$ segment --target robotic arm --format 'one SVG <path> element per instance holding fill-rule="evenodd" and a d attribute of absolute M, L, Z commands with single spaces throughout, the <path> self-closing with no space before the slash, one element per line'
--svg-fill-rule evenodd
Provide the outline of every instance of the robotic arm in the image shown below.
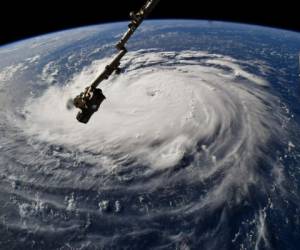
<path fill-rule="evenodd" d="M 133 34 L 147 16 L 149 15 L 160 0 L 147 0 L 146 4 L 136 13 L 132 12 L 130 13 L 131 21 L 129 25 L 127 31 L 116 45 L 116 47 L 120 52 L 115 56 L 110 64 L 106 66 L 102 73 L 98 77 L 90 86 L 86 88 L 84 92 L 77 96 L 73 101 L 74 106 L 80 110 L 76 117 L 78 121 L 87 124 L 91 117 L 99 108 L 101 104 L 105 99 L 101 89 L 97 88 L 101 82 L 107 79 L 115 72 L 117 73 L 120 72 L 120 68 L 119 68 L 121 60 L 127 52 L 125 46 L 128 41 Z"/>
<path fill-rule="evenodd" d="M 132 20 L 130 24 L 128 26 L 129 29 L 128 30 L 123 36 L 119 42 L 117 43 L 116 48 L 120 50 L 123 48 L 135 31 L 140 25 L 143 21 L 152 11 L 158 3 L 161 0 L 148 0 L 144 6 L 137 12 L 136 13 L 132 12 L 131 11 L 130 16 Z"/>

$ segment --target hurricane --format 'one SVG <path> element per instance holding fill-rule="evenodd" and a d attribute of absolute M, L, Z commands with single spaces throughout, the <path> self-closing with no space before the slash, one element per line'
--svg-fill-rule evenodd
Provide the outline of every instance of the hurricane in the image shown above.
<path fill-rule="evenodd" d="M 100 85 L 106 99 L 88 125 L 79 124 L 75 118 L 78 111 L 67 103 L 94 80 L 111 58 L 105 57 L 94 60 L 63 82 L 41 86 L 36 92 L 30 84 L 24 89 L 17 90 L 13 84 L 5 90 L 0 126 L 1 136 L 1 191 L 0 206 L 5 215 L 0 218 L 1 231 L 13 232 L 19 239 L 31 243 L 30 247 L 61 249 L 179 249 L 207 249 L 277 249 L 280 245 L 275 239 L 280 233 L 287 234 L 292 232 L 292 224 L 281 227 L 287 210 L 298 211 L 299 193 L 289 191 L 295 177 L 288 174 L 284 162 L 287 154 L 296 150 L 295 142 L 290 135 L 290 117 L 278 94 L 266 76 L 273 69 L 261 61 L 238 59 L 232 56 L 201 50 L 180 50 L 142 49 L 128 52 L 122 63 L 122 71 Z M 55 78 L 53 72 L 47 75 L 44 71 L 44 77 Z M 9 78 L 8 69 L 0 76 Z M 291 217 L 297 222 L 297 213 L 293 213 Z M 9 237 L 5 244 L 13 244 Z"/>

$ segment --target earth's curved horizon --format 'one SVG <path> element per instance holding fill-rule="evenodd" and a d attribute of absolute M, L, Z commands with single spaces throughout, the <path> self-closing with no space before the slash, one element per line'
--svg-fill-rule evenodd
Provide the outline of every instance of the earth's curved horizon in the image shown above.
<path fill-rule="evenodd" d="M 0 235 L 0 249 L 254 249 L 299 249 L 300 229 L 300 138 L 299 67 L 300 33 L 253 25 L 193 20 L 152 20 L 144 23 L 127 45 L 129 52 L 121 63 L 122 74 L 113 76 L 100 86 L 107 98 L 88 125 L 79 124 L 75 118 L 77 110 L 67 108 L 67 103 L 95 79 L 116 52 L 114 45 L 127 27 L 127 22 L 96 25 L 62 31 L 24 40 L 0 47 Z"/>
<path fill-rule="evenodd" d="M 238 22 L 223 20 L 217 20 L 195 19 L 187 19 L 183 18 L 181 19 L 176 18 L 162 19 L 151 19 L 143 21 L 148 23 L 151 22 L 153 23 L 158 22 L 168 22 L 172 21 L 177 22 L 200 22 L 205 23 L 208 25 L 220 24 L 233 25 L 248 27 L 271 30 L 291 33 L 297 36 L 300 32 L 296 30 L 290 29 L 285 29 L 281 27 L 272 26 L 268 26 L 263 24 Z M 26 37 L 0 45 L 0 48 L 13 46 L 36 38 L 47 37 L 55 34 L 69 32 L 67 31 L 72 31 L 89 28 L 93 27 L 106 26 L 123 24 L 128 25 L 128 21 L 123 21 L 107 22 L 101 23 L 89 24 L 81 26 L 64 29 L 59 29 L 54 31 L 38 34 L 40 35 L 34 35 Z"/>

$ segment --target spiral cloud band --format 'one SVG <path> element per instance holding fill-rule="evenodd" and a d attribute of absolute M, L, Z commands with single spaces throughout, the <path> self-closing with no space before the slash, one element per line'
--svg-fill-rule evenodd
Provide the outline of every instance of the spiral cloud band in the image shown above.
<path fill-rule="evenodd" d="M 75 75 L 63 86 L 51 86 L 39 97 L 28 97 L 24 106 L 22 119 L 17 118 L 17 124 L 26 138 L 30 138 L 31 146 L 41 153 L 22 158 L 23 164 L 33 162 L 43 162 L 35 173 L 22 174 L 22 181 L 33 184 L 43 194 L 43 190 L 40 186 L 61 190 L 73 190 L 72 195 L 60 197 L 56 192 L 37 198 L 43 205 L 38 207 L 39 212 L 46 204 L 54 210 L 79 211 L 72 224 L 82 225 L 82 216 L 106 211 L 112 202 L 116 213 L 123 208 L 123 218 L 131 218 L 126 226 L 116 218 L 102 216 L 103 227 L 108 219 L 120 229 L 134 227 L 132 216 L 149 227 L 149 231 L 154 232 L 160 216 L 168 214 L 177 218 L 197 212 L 197 216 L 202 219 L 208 216 L 206 211 L 216 211 L 225 201 L 234 204 L 238 204 L 248 197 L 250 186 L 260 186 L 259 191 L 263 193 L 266 185 L 280 185 L 283 178 L 279 165 L 265 153 L 270 144 L 278 139 L 281 133 L 279 112 L 275 111 L 277 98 L 271 94 L 269 84 L 263 77 L 263 66 L 252 62 L 241 61 L 225 56 L 196 51 L 167 52 L 156 50 L 141 50 L 128 54 L 122 65 L 124 72 L 103 83 L 101 87 L 107 99 L 88 125 L 79 124 L 75 118 L 77 110 L 67 108 L 66 104 L 97 77 L 98 72 L 109 62 L 107 58 L 95 61 L 79 74 Z M 268 183 L 258 164 L 261 159 L 268 159 L 274 176 L 272 183 Z M 97 204 L 90 204 L 88 200 L 81 198 L 81 191 L 98 189 Z M 262 222 L 258 224 L 259 241 L 266 241 L 264 222 L 264 214 L 261 210 L 257 214 Z M 56 218 L 54 227 L 63 230 L 74 230 L 65 223 Z M 32 216 L 30 208 L 21 207 L 23 216 Z M 165 236 L 176 241 L 176 232 L 170 231 Z M 42 222 L 34 221 L 41 229 L 50 230 Z M 113 231 L 114 240 L 123 237 L 117 231 Z M 260 69 L 261 75 L 251 73 L 253 67 Z M 175 186 L 180 186 L 180 193 L 172 191 Z M 49 145 L 54 146 L 50 154 L 48 149 Z M 47 176 L 47 182 L 42 182 L 43 176 Z M 108 241 L 107 235 L 102 243 Z M 148 233 L 137 231 L 136 234 Z M 224 222 L 220 216 L 220 224 Z"/>

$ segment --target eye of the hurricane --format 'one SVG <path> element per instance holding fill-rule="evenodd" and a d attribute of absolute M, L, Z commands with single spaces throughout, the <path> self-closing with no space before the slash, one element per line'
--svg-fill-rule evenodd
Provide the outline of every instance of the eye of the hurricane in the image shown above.
<path fill-rule="evenodd" d="M 198 163 L 200 158 L 204 162 L 210 162 L 211 168 L 205 172 L 208 175 L 217 170 L 222 163 L 232 161 L 235 155 L 239 154 L 240 160 L 247 162 L 267 141 L 271 134 L 265 124 L 265 120 L 270 118 L 270 126 L 278 126 L 272 123 L 268 107 L 272 105 L 273 98 L 263 90 L 269 84 L 262 78 L 247 71 L 247 62 L 241 62 L 232 58 L 195 51 L 170 52 L 150 51 L 143 50 L 128 54 L 123 64 L 125 73 L 106 82 L 101 86 L 107 98 L 100 109 L 88 126 L 79 125 L 74 118 L 75 110 L 66 105 L 73 96 L 89 82 L 96 77 L 98 70 L 104 67 L 106 59 L 94 62 L 91 66 L 85 68 L 82 73 L 74 76 L 67 87 L 51 87 L 38 99 L 29 99 L 25 107 L 27 119 L 20 124 L 26 134 L 41 142 L 52 143 L 68 149 L 91 153 L 97 158 L 96 165 L 101 166 L 107 165 L 108 160 L 112 166 L 133 165 L 140 164 L 153 171 L 175 167 L 184 163 L 188 166 Z M 56 103 L 55 108 L 48 103 Z"/>

